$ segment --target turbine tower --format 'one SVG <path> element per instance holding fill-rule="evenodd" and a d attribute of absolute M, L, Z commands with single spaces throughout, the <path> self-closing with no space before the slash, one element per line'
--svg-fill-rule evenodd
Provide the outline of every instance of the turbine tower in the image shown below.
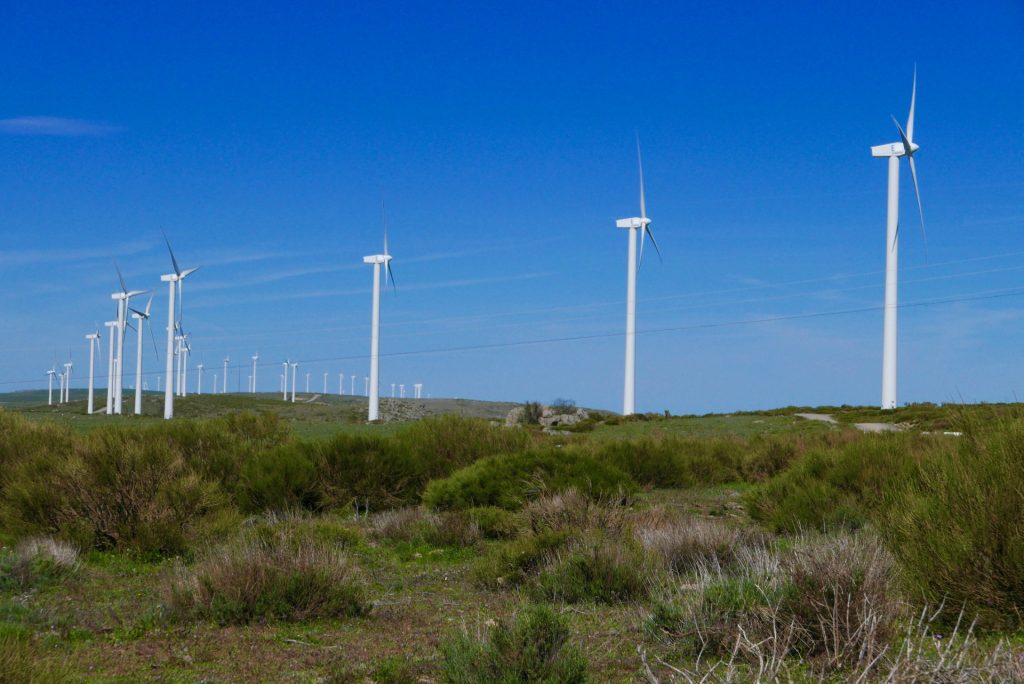
<path fill-rule="evenodd" d="M 197 396 L 202 394 L 202 382 L 204 367 L 204 365 L 201 361 L 197 366 Z"/>
<path fill-rule="evenodd" d="M 143 348 L 143 330 L 145 323 L 149 320 L 152 301 L 153 297 L 151 296 L 144 311 L 139 311 L 135 309 L 130 309 L 132 312 L 132 318 L 136 320 L 137 330 L 137 358 L 135 382 L 135 390 L 134 411 L 135 415 L 142 415 L 142 370 Z M 155 337 L 153 337 L 154 350 L 157 351 Z M 153 334 L 150 326 L 151 337 Z"/>
<path fill-rule="evenodd" d="M 660 258 L 661 254 L 650 228 L 651 220 L 646 216 L 642 160 L 639 139 L 637 135 L 637 152 L 639 175 L 640 199 L 640 216 L 616 220 L 616 227 L 628 230 L 627 295 L 623 408 L 623 415 L 635 414 L 635 376 L 636 280 L 637 272 L 642 261 L 644 240 L 645 236 L 649 236 Z M 638 230 L 640 234 L 640 253 L 638 262 L 636 239 Z"/>
<path fill-rule="evenodd" d="M 288 400 L 288 373 L 289 361 L 286 359 L 283 363 L 282 388 L 283 396 L 283 400 L 286 401 Z"/>
<path fill-rule="evenodd" d="M 172 377 L 174 370 L 174 338 L 176 329 L 175 304 L 175 289 L 177 284 L 179 313 L 181 304 L 181 285 L 185 277 L 196 271 L 200 267 L 196 267 L 182 271 L 179 267 L 168 239 L 165 233 L 165 239 L 171 259 L 174 272 L 170 274 L 161 275 L 161 281 L 168 282 L 169 290 L 168 324 L 167 329 L 167 353 L 165 373 L 165 389 L 164 418 L 169 419 L 173 417 L 173 409 L 174 399 Z M 180 314 L 177 320 L 180 324 Z"/>
<path fill-rule="evenodd" d="M 91 416 L 94 412 L 94 377 L 95 351 L 99 344 L 99 336 L 98 329 L 95 333 L 84 335 L 89 344 L 89 375 L 87 405 L 87 413 Z"/>
<path fill-rule="evenodd" d="M 368 384 L 369 403 L 368 414 L 368 421 L 378 420 L 379 415 L 379 332 L 380 310 L 380 271 L 382 264 L 386 270 L 386 276 L 394 289 L 394 280 L 390 263 L 392 258 L 388 250 L 386 213 L 383 212 L 383 202 L 382 207 L 384 230 L 384 247 L 383 254 L 370 255 L 363 258 L 364 263 L 373 265 L 373 291 L 371 329 L 371 339 L 370 372 Z"/>
<path fill-rule="evenodd" d="M 886 265 L 884 311 L 882 379 L 881 409 L 888 410 L 896 408 L 897 368 L 897 310 L 899 215 L 899 157 L 907 157 L 916 195 L 923 239 L 927 242 L 924 230 L 923 212 L 913 156 L 919 148 L 913 141 L 916 88 L 916 70 L 915 66 L 910 107 L 905 131 L 894 117 L 892 117 L 900 136 L 900 141 L 871 147 L 872 157 L 888 157 L 888 196 L 887 200 Z"/>
<path fill-rule="evenodd" d="M 53 377 L 57 374 L 55 369 L 52 366 L 51 369 L 47 371 L 48 381 L 48 406 L 52 406 L 52 397 Z"/>
<path fill-rule="evenodd" d="M 118 321 L 108 321 L 103 324 L 108 328 L 108 351 L 107 384 L 106 411 L 107 415 L 111 415 L 113 411 L 114 373 L 114 345 L 115 329 L 118 324 Z"/>
<path fill-rule="evenodd" d="M 123 357 L 125 330 L 127 323 L 127 313 L 129 300 L 133 297 L 148 292 L 143 290 L 128 290 L 122 274 L 115 262 L 120 285 L 122 291 L 111 294 L 111 298 L 117 302 L 117 324 L 116 359 L 114 365 L 114 373 L 113 412 L 121 415 L 123 407 L 123 376 L 124 366 Z"/>
<path fill-rule="evenodd" d="M 259 357 L 258 351 L 256 354 L 252 356 L 253 367 L 251 389 L 252 393 L 256 393 L 256 372 L 257 364 Z"/>
<path fill-rule="evenodd" d="M 224 369 L 222 383 L 222 393 L 227 394 L 228 365 L 230 360 L 227 356 L 223 359 Z"/>
<path fill-rule="evenodd" d="M 292 381 L 291 402 L 294 403 L 296 399 L 296 378 L 298 362 L 291 362 L 292 376 Z"/>
<path fill-rule="evenodd" d="M 64 392 L 65 397 L 64 399 L 64 403 L 70 403 L 70 387 L 71 371 L 73 367 L 73 364 L 69 358 L 69 361 L 64 364 L 65 371 Z"/>

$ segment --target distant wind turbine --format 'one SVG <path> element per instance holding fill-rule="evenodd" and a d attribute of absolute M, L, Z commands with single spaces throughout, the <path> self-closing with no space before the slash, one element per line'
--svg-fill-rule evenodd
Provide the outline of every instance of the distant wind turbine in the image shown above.
<path fill-rule="evenodd" d="M 174 273 L 161 275 L 161 281 L 169 283 L 169 297 L 167 339 L 166 378 L 164 412 L 164 419 L 171 419 L 173 415 L 173 409 L 174 399 L 172 383 L 172 375 L 174 371 L 174 336 L 177 328 L 175 313 L 175 290 L 177 285 L 179 311 L 178 322 L 180 323 L 181 289 L 182 282 L 187 276 L 196 271 L 199 267 L 183 270 L 179 267 L 166 234 L 164 234 L 165 239 L 171 259 Z"/>
<path fill-rule="evenodd" d="M 202 394 L 202 382 L 204 367 L 204 363 L 200 362 L 197 366 L 197 396 Z"/>
<path fill-rule="evenodd" d="M 640 216 L 616 220 L 616 227 L 629 230 L 627 276 L 627 302 L 623 407 L 623 415 L 635 414 L 635 371 L 636 367 L 635 354 L 636 318 L 636 277 L 639 266 L 642 262 L 644 240 L 645 236 L 650 238 L 660 258 L 661 254 L 650 228 L 651 220 L 646 216 L 642 160 L 639 139 L 637 135 L 637 151 L 640 192 Z M 641 239 L 639 264 L 637 258 L 636 237 L 639 230 Z"/>
<path fill-rule="evenodd" d="M 256 374 L 257 364 L 259 357 L 258 351 L 256 354 L 251 357 L 253 364 L 252 378 L 251 389 L 252 393 L 256 393 Z"/>
<path fill-rule="evenodd" d="M 382 264 L 386 271 L 386 277 L 394 289 L 394 279 L 390 263 L 392 258 L 388 250 L 387 227 L 387 219 L 382 202 L 383 226 L 383 254 L 370 255 L 363 258 L 364 263 L 373 265 L 373 291 L 371 329 L 371 341 L 370 372 L 367 392 L 369 396 L 368 421 L 378 420 L 379 414 L 379 335 L 380 313 L 380 272 Z"/>
<path fill-rule="evenodd" d="M 64 394 L 65 395 L 64 402 L 67 403 L 70 401 L 70 385 L 71 373 L 73 366 L 73 364 L 69 357 L 69 361 L 64 364 L 63 365 L 65 369 Z"/>
<path fill-rule="evenodd" d="M 116 358 L 114 366 L 114 403 L 113 412 L 120 415 L 123 411 L 123 384 L 124 362 L 123 358 L 125 330 L 127 323 L 128 302 L 134 296 L 145 294 L 148 290 L 128 290 L 123 275 L 115 262 L 121 291 L 112 294 L 111 298 L 117 302 L 117 327 Z"/>
<path fill-rule="evenodd" d="M 283 400 L 286 401 L 288 400 L 288 373 L 289 361 L 285 360 L 283 363 L 282 387 L 283 396 Z"/>
<path fill-rule="evenodd" d="M 53 381 L 54 377 L 57 373 L 55 369 L 52 367 L 46 373 L 48 377 L 48 406 L 52 406 L 52 395 Z"/>
<path fill-rule="evenodd" d="M 292 376 L 292 385 L 291 400 L 293 404 L 296 399 L 296 378 L 298 362 L 291 362 Z"/>
<path fill-rule="evenodd" d="M 227 392 L 228 367 L 229 361 L 229 357 L 225 357 L 223 361 L 224 367 L 223 377 L 222 384 L 222 393 L 226 394 Z"/>
<path fill-rule="evenodd" d="M 115 369 L 114 362 L 114 339 L 116 335 L 115 329 L 118 325 L 118 321 L 106 321 L 104 325 L 108 330 L 108 351 L 107 384 L 106 411 L 107 415 L 111 415 L 113 411 L 114 399 L 114 373 Z"/>
<path fill-rule="evenodd" d="M 89 377 L 88 384 L 87 413 L 91 416 L 94 412 L 94 376 L 95 354 L 96 349 L 99 345 L 99 335 L 98 330 L 93 333 L 85 335 L 89 345 Z"/>
<path fill-rule="evenodd" d="M 140 311 L 135 309 L 130 309 L 132 312 L 132 318 L 136 320 L 137 352 L 137 357 L 135 383 L 134 413 L 137 415 L 142 415 L 142 391 L 143 331 L 145 324 L 150 319 L 150 313 L 153 297 L 151 296 L 144 310 Z M 150 326 L 151 337 L 153 341 L 154 351 L 158 352 L 154 335 Z"/>
<path fill-rule="evenodd" d="M 899 159 L 904 156 L 908 160 L 916 196 L 924 245 L 928 245 L 924 229 L 923 212 L 913 156 L 919 148 L 913 141 L 916 88 L 916 70 L 915 66 L 910 107 L 905 131 L 894 117 L 892 117 L 900 136 L 900 141 L 871 147 L 872 157 L 888 157 L 887 239 L 883 342 L 882 387 L 881 410 L 896 409 L 897 367 L 897 310 L 899 214 Z"/>

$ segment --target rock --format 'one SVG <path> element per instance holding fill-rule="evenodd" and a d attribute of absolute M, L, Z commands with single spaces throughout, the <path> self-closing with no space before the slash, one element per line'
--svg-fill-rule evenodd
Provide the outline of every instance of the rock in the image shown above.
<path fill-rule="evenodd" d="M 589 413 L 582 408 L 568 409 L 554 409 L 550 407 L 545 407 L 540 420 L 540 424 L 545 428 L 551 428 L 571 426 L 589 418 Z"/>
<path fill-rule="evenodd" d="M 525 419 L 525 409 L 520 406 L 510 410 L 505 419 L 505 425 L 510 427 L 522 424 Z"/>

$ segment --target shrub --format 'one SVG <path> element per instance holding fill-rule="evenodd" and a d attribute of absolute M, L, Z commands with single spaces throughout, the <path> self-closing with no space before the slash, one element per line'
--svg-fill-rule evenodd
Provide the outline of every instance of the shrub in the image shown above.
<path fill-rule="evenodd" d="M 251 535 L 208 554 L 192 568 L 188 569 L 179 564 L 171 581 L 168 600 L 172 615 L 180 619 L 198 618 L 214 620 L 222 624 L 247 623 L 256 619 L 274 619 L 297 621 L 320 618 L 360 616 L 368 611 L 363 585 L 356 579 L 357 571 L 342 552 L 326 544 L 306 540 L 290 541 L 281 535 L 269 539 Z"/>
<path fill-rule="evenodd" d="M 650 586 L 650 568 L 641 546 L 628 539 L 611 538 L 598 534 L 588 536 L 555 555 L 553 560 L 539 573 L 534 585 L 534 593 L 540 597 L 551 601 L 580 602 L 593 602 L 610 604 L 646 597 Z"/>
<path fill-rule="evenodd" d="M 441 644 L 441 662 L 442 680 L 451 684 L 517 684 L 523 682 L 533 682 L 551 684 L 579 684 L 587 681 L 587 663 L 580 651 L 568 644 L 569 630 L 565 621 L 548 606 L 531 606 L 520 612 L 513 622 L 499 621 L 485 638 L 475 638 L 465 633 L 455 635 Z"/>
<path fill-rule="evenodd" d="M 525 425 L 539 425 L 543 414 L 544 407 L 538 402 L 524 402 L 523 407 L 523 415 L 522 420 Z"/>
<path fill-rule="evenodd" d="M 394 542 L 421 543 L 439 547 L 464 547 L 471 546 L 479 542 L 482 536 L 479 527 L 466 512 L 432 513 L 416 507 L 381 512 L 372 516 L 368 519 L 372 536 Z"/>
<path fill-rule="evenodd" d="M 526 431 L 494 425 L 485 420 L 454 415 L 442 415 L 413 422 L 396 434 L 395 440 L 422 463 L 424 477 L 428 479 L 443 477 L 486 456 L 523 452 L 529 445 L 530 437 Z"/>
<path fill-rule="evenodd" d="M 224 507 L 227 501 L 217 484 L 203 479 L 188 466 L 180 454 L 162 441 L 148 439 L 146 432 L 117 427 L 103 427 L 78 438 L 70 453 L 33 455 L 16 464 L 8 474 L 0 518 L 6 527 L 22 535 L 51 535 L 70 540 L 81 548 L 118 548 L 135 550 L 147 554 L 167 555 L 187 552 L 187 537 L 203 517 Z"/>
<path fill-rule="evenodd" d="M 374 435 L 355 435 L 340 433 L 327 440 L 307 443 L 302 445 L 317 473 L 317 487 L 323 506 L 327 508 L 347 508 L 354 502 L 367 505 L 372 511 L 415 504 L 427 480 L 427 467 L 419 456 L 410 451 L 407 443 Z"/>
<path fill-rule="evenodd" d="M 893 481 L 904 479 L 914 470 L 914 463 L 918 449 L 909 436 L 901 435 L 871 435 L 836 448 L 818 448 L 810 450 L 779 475 L 752 489 L 745 495 L 745 502 L 752 517 L 775 531 L 797 531 L 801 529 L 857 529 L 867 521 L 872 513 L 880 508 Z"/>
<path fill-rule="evenodd" d="M 640 527 L 636 530 L 636 537 L 644 548 L 663 561 L 668 570 L 680 574 L 692 572 L 702 565 L 723 568 L 733 565 L 737 561 L 739 549 L 753 543 L 752 535 L 718 520 L 702 518 L 690 518 L 683 520 L 664 520 L 655 525 Z"/>
<path fill-rule="evenodd" d="M 70 545 L 48 538 L 33 538 L 22 541 L 11 553 L 0 550 L 0 590 L 12 590 L 23 591 L 58 582 L 76 573 L 79 568 L 78 551 Z"/>
<path fill-rule="evenodd" d="M 553 448 L 501 456 L 488 457 L 456 472 L 445 479 L 430 481 L 423 496 L 424 503 L 432 508 L 443 510 L 460 509 L 483 506 L 496 506 L 512 510 L 520 508 L 523 504 L 545 492 L 556 492 L 574 488 L 592 497 L 621 497 L 635 490 L 635 485 L 628 475 L 614 467 L 600 462 L 578 450 Z"/>
<path fill-rule="evenodd" d="M 729 438 L 707 439 L 669 437 L 610 442 L 602 446 L 595 454 L 595 458 L 612 465 L 628 474 L 638 483 L 660 487 L 672 487 L 685 488 L 701 485 L 722 484 L 740 479 L 739 467 L 742 453 L 742 441 Z"/>
<path fill-rule="evenodd" d="M 979 612 L 982 626 L 993 628 L 1019 628 L 1024 626 L 1024 464 L 1024 420 L 1007 420 L 985 429 L 970 428 L 956 445 L 942 443 L 929 450 L 909 477 L 904 477 L 884 510 L 879 527 L 887 545 L 897 557 L 913 590 L 930 602 L 967 607 L 969 615 Z"/>
<path fill-rule="evenodd" d="M 301 444 L 293 444 L 254 454 L 241 468 L 237 498 L 242 509 L 250 512 L 281 511 L 300 508 L 308 510 L 318 510 L 321 506 L 321 494 L 316 482 L 317 470 L 308 453 L 308 447 Z"/>
<path fill-rule="evenodd" d="M 467 509 L 466 513 L 477 526 L 482 536 L 486 539 L 511 539 L 517 537 L 521 532 L 521 520 L 517 515 L 505 509 L 493 506 L 484 506 Z"/>
<path fill-rule="evenodd" d="M 566 545 L 570 539 L 570 533 L 564 530 L 556 531 L 549 530 L 523 537 L 493 548 L 473 566 L 473 576 L 478 583 L 491 588 L 500 588 L 508 585 L 517 586 L 532 580 L 549 561 L 559 549 Z"/>

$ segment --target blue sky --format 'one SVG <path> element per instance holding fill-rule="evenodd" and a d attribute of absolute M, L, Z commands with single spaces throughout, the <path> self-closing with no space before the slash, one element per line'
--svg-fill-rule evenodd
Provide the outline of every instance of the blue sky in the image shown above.
<path fill-rule="evenodd" d="M 319 388 L 323 372 L 366 375 L 371 273 L 360 257 L 381 250 L 381 200 L 387 203 L 398 293 L 384 298 L 381 384 L 423 382 L 425 394 L 516 401 L 568 397 L 588 406 L 621 409 L 626 239 L 613 220 L 638 213 L 634 134 L 643 141 L 648 210 L 665 262 L 647 258 L 639 276 L 637 406 L 642 411 L 704 412 L 798 404 L 878 402 L 880 383 L 886 168 L 868 148 L 898 139 L 889 115 L 906 120 L 913 64 L 918 64 L 917 159 L 928 237 L 926 254 L 905 166 L 902 176 L 901 304 L 900 323 L 899 401 L 1004 401 L 1024 395 L 1024 50 L 1024 7 L 1019 3 L 336 3 L 295 6 L 226 3 L 115 4 L 37 2 L 0 5 L 0 320 L 0 391 L 43 386 L 50 363 L 74 354 L 77 387 L 85 383 L 86 333 L 112 316 L 116 258 L 131 287 L 156 288 L 170 264 L 159 231 L 168 231 L 181 263 L 203 267 L 186 282 L 184 322 L 208 367 L 260 353 L 259 388 L 275 391 L 283 358 L 298 359 Z M 160 287 L 153 305 L 159 327 L 166 321 L 166 290 Z M 147 344 L 147 372 L 162 369 Z"/>

